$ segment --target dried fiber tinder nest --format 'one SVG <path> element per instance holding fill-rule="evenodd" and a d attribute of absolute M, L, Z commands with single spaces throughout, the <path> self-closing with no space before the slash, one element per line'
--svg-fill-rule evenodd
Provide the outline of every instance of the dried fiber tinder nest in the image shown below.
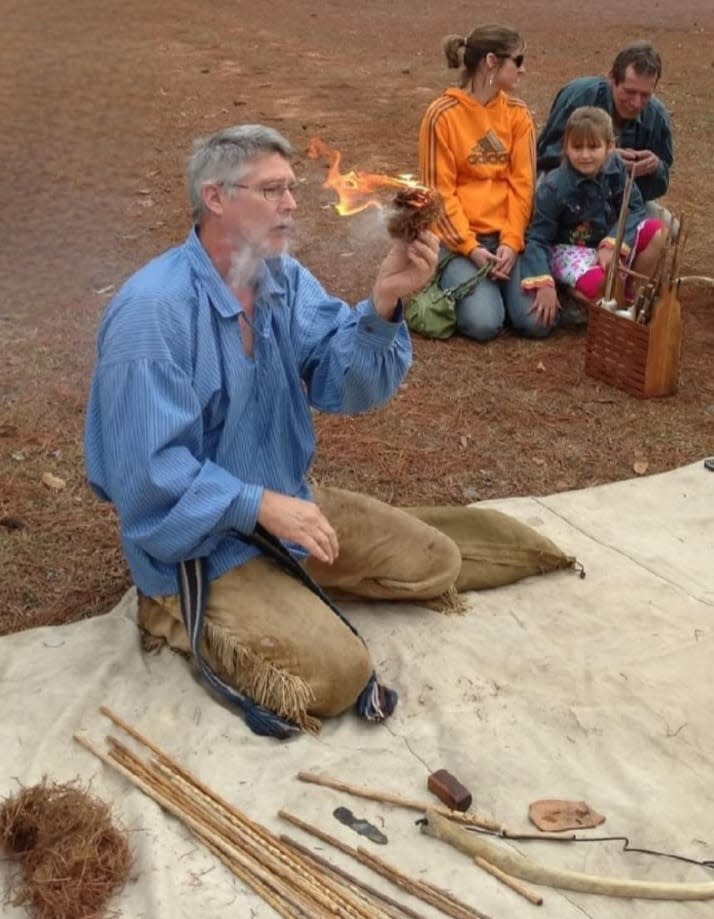
<path fill-rule="evenodd" d="M 444 214 L 443 200 L 438 192 L 429 188 L 420 186 L 401 190 L 396 195 L 388 211 L 387 230 L 392 237 L 410 242 L 416 239 L 419 234 Z"/>
<path fill-rule="evenodd" d="M 0 809 L 0 849 L 13 863 L 5 894 L 5 903 L 25 908 L 34 919 L 99 919 L 106 914 L 105 907 L 110 897 L 122 887 L 129 874 L 131 855 L 126 834 L 113 826 L 109 806 L 74 782 L 66 784 L 49 783 L 45 777 L 41 784 L 22 789 L 15 795 L 5 798 Z"/>

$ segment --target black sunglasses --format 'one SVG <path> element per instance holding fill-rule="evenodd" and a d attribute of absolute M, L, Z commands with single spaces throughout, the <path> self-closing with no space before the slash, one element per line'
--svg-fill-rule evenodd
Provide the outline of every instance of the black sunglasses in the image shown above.
<path fill-rule="evenodd" d="M 508 54 L 504 53 L 496 53 L 495 56 L 504 59 L 508 58 L 512 60 L 517 68 L 519 68 L 523 65 L 525 57 L 523 53 L 515 55 Z"/>

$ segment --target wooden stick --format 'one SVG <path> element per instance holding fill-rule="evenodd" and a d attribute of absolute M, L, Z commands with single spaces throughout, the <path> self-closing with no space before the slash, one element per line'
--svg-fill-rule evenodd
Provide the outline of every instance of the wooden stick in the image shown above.
<path fill-rule="evenodd" d="M 247 875 L 258 882 L 251 885 L 259 894 L 267 886 L 286 901 L 288 914 L 321 917 L 339 916 L 345 919 L 389 919 L 383 910 L 376 911 L 354 896 L 345 886 L 331 878 L 326 878 L 284 846 L 264 828 L 254 824 L 263 831 L 264 839 L 256 836 L 251 827 L 232 826 L 226 822 L 226 815 L 216 810 L 208 797 L 203 801 L 192 797 L 190 784 L 172 774 L 164 764 L 144 762 L 115 738 L 109 737 L 112 750 L 110 757 L 100 757 L 128 776 L 133 775 L 138 786 L 186 824 L 204 843 L 208 841 L 239 869 L 234 872 L 243 880 Z M 183 785 L 171 784 L 178 781 Z"/>
<path fill-rule="evenodd" d="M 162 762 L 155 761 L 152 765 L 152 774 L 168 784 L 173 786 L 192 807 L 197 807 L 214 819 L 214 814 L 219 820 L 221 826 L 226 825 L 226 835 L 236 834 L 244 843 L 261 846 L 279 858 L 290 863 L 300 864 L 300 860 L 293 857 L 280 843 L 279 839 L 263 827 L 255 823 L 235 808 L 220 808 L 214 801 L 182 777 L 176 774 Z M 110 736 L 109 741 L 117 742 Z"/>
<path fill-rule="evenodd" d="M 119 716 L 107 707 L 102 705 L 99 711 L 138 742 L 155 754 L 161 765 L 156 764 L 158 769 L 167 768 L 183 781 L 194 788 L 212 802 L 229 822 L 235 821 L 240 825 L 247 827 L 258 836 L 270 844 L 275 845 L 277 839 L 264 828 L 239 811 L 202 782 L 188 770 L 183 767 L 168 754 L 131 726 Z M 110 742 L 119 743 L 113 737 Z"/>
<path fill-rule="evenodd" d="M 679 231 L 676 239 L 672 258 L 671 271 L 669 282 L 670 287 L 676 283 L 679 276 L 681 256 L 686 238 L 685 229 L 685 218 L 683 214 L 680 219 Z"/>
<path fill-rule="evenodd" d="M 372 790 L 348 784 L 336 779 L 310 772 L 302 771 L 297 774 L 298 780 L 341 791 L 359 797 L 384 803 L 392 804 L 421 812 L 425 812 L 431 809 L 460 823 L 472 825 L 500 833 L 503 829 L 500 824 L 482 816 L 455 811 L 407 798 L 391 793 Z"/>
<path fill-rule="evenodd" d="M 139 733 L 120 717 L 107 707 L 103 705 L 99 707 L 99 712 L 109 719 L 128 734 L 159 757 L 163 758 L 165 755 L 162 750 L 151 742 L 150 740 Z"/>
<path fill-rule="evenodd" d="M 411 893 L 421 896 L 424 900 L 455 919 L 490 919 L 486 915 L 476 910 L 464 903 L 448 892 L 428 882 L 413 880 L 388 863 L 363 849 L 358 847 L 358 857 L 361 862 L 371 868 L 384 877 Z"/>
<path fill-rule="evenodd" d="M 360 891 L 380 901 L 390 914 L 395 917 L 407 916 L 411 919 L 424 919 L 421 915 L 383 893 L 370 885 L 363 882 L 319 855 L 285 834 L 281 834 L 280 839 L 287 845 L 306 858 L 313 861 L 325 871 L 332 873 Z"/>
<path fill-rule="evenodd" d="M 653 302 L 655 297 L 662 293 L 663 281 L 665 271 L 670 240 L 670 227 L 663 225 L 664 239 L 662 247 L 654 273 L 651 280 L 652 288 L 651 302 Z"/>
<path fill-rule="evenodd" d="M 670 227 L 662 221 L 662 228 L 663 238 L 661 247 L 654 270 L 649 278 L 636 272 L 630 267 L 620 269 L 621 274 L 629 275 L 645 282 L 635 289 L 636 293 L 634 305 L 630 307 L 633 319 L 640 324 L 647 324 L 650 320 L 656 298 L 662 294 L 663 281 L 668 255 L 670 236 Z"/>
<path fill-rule="evenodd" d="M 710 287 L 714 287 L 714 278 L 706 276 L 682 276 L 675 279 L 678 284 L 686 284 L 690 283 L 701 284 Z"/>
<path fill-rule="evenodd" d="M 282 809 L 278 812 L 278 816 L 312 836 L 336 848 L 345 854 L 357 859 L 357 850 L 336 838 L 290 813 Z"/>
<path fill-rule="evenodd" d="M 474 856 L 474 862 L 485 871 L 502 882 L 511 889 L 522 896 L 531 903 L 538 906 L 542 905 L 544 899 L 540 895 L 532 891 L 519 881 L 499 869 L 481 856 Z"/>
<path fill-rule="evenodd" d="M 628 172 L 622 199 L 612 256 L 607 272 L 604 298 L 607 302 L 612 299 L 613 289 L 615 279 L 619 266 L 620 253 L 624 236 L 629 205 L 634 179 L 634 168 Z"/>
<path fill-rule="evenodd" d="M 356 897 L 347 889 L 342 882 L 325 875 L 323 871 L 315 868 L 314 864 L 306 861 L 304 857 L 296 854 L 294 850 L 284 844 L 280 838 L 266 831 L 263 836 L 256 836 L 249 827 L 231 824 L 232 833 L 236 833 L 236 841 L 246 848 L 258 846 L 271 853 L 271 860 L 266 862 L 267 867 L 271 866 L 272 859 L 276 859 L 284 865 L 289 872 L 298 874 L 306 892 L 316 883 L 322 893 L 337 899 L 353 910 L 355 915 L 369 919 L 376 919 L 386 914 L 380 906 L 377 912 L 374 911 L 374 904 L 364 900 L 359 893 Z M 274 869 L 280 873 L 280 869 Z"/>
<path fill-rule="evenodd" d="M 280 810 L 278 816 L 309 834 L 334 847 L 366 865 L 397 886 L 427 903 L 438 908 L 457 919 L 490 919 L 486 915 L 475 910 L 438 888 L 425 882 L 413 880 L 370 854 L 361 849 L 354 849 L 316 827 L 284 810 Z"/>
<path fill-rule="evenodd" d="M 625 266 L 620 266 L 619 273 L 631 277 L 648 282 L 649 282 L 653 279 L 649 275 L 645 275 L 630 268 Z"/>
<path fill-rule="evenodd" d="M 104 762 L 119 772 L 162 807 L 182 822 L 195 835 L 201 839 L 206 838 L 232 861 L 236 861 L 252 880 L 257 877 L 260 882 L 274 889 L 278 886 L 282 886 L 275 877 L 254 862 L 237 848 L 206 828 L 191 816 L 185 813 L 170 800 L 145 781 L 97 747 L 96 747 L 85 735 L 75 734 L 74 739 Z M 291 889 L 287 886 L 284 895 L 288 898 Z"/>
<path fill-rule="evenodd" d="M 292 904 L 283 901 L 284 894 L 276 895 L 270 887 L 253 877 L 236 862 L 228 857 L 219 849 L 204 835 L 197 833 L 197 837 L 215 857 L 219 859 L 227 868 L 270 905 L 278 914 L 286 919 L 301 919 L 305 914 L 305 910 L 310 904 L 301 898 L 294 897 L 296 902 Z"/>
<path fill-rule="evenodd" d="M 115 738 L 108 738 L 113 746 L 111 758 L 149 785 L 154 787 L 182 813 L 190 817 L 203 828 L 204 833 L 215 844 L 216 839 L 222 840 L 253 861 L 268 873 L 268 879 L 262 878 L 270 886 L 277 886 L 281 893 L 295 889 L 314 907 L 322 909 L 324 915 L 335 915 L 349 917 L 356 915 L 364 919 L 375 919 L 374 914 L 354 907 L 350 896 L 343 889 L 333 890 L 334 885 L 322 884 L 322 879 L 299 870 L 295 865 L 285 864 L 280 855 L 255 845 L 254 841 L 236 828 L 227 827 L 219 818 L 191 800 L 189 795 L 171 786 L 162 776 L 152 773 L 151 769 Z M 236 859 L 229 851 L 229 857 Z"/>
<path fill-rule="evenodd" d="M 257 836 L 249 826 L 244 826 L 230 821 L 227 836 L 242 847 L 252 852 L 257 848 L 258 853 L 267 852 L 266 857 L 257 856 L 262 863 L 277 874 L 286 878 L 293 878 L 293 883 L 307 895 L 324 905 L 324 896 L 349 911 L 349 915 L 363 919 L 387 919 L 388 915 L 383 908 L 367 900 L 360 894 L 346 888 L 343 882 L 330 876 L 283 843 L 280 838 L 265 830 L 263 834 Z M 186 799 L 191 800 L 190 788 L 186 788 Z"/>

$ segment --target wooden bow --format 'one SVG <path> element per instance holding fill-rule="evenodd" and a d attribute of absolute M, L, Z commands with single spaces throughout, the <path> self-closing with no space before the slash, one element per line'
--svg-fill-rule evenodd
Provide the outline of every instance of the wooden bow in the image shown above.
<path fill-rule="evenodd" d="M 541 865 L 521 855 L 506 851 L 490 839 L 471 833 L 436 812 L 428 810 L 426 823 L 422 825 L 422 831 L 428 835 L 449 843 L 470 856 L 484 859 L 508 875 L 534 883 L 557 888 L 616 897 L 670 900 L 697 900 L 714 899 L 714 883 L 672 883 L 643 881 L 591 875 Z"/>

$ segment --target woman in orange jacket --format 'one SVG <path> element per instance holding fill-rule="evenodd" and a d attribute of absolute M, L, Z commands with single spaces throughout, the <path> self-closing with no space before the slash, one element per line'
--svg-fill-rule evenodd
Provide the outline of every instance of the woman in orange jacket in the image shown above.
<path fill-rule="evenodd" d="M 535 136 L 533 120 L 525 103 L 511 95 L 524 69 L 524 42 L 517 32 L 500 26 L 490 25 L 475 28 L 467 38 L 450 35 L 442 41 L 449 67 L 462 67 L 459 87 L 451 87 L 429 105 L 421 124 L 419 142 L 421 182 L 440 191 L 446 210 L 433 229 L 441 240 L 443 256 L 449 251 L 457 255 L 444 268 L 440 278 L 443 287 L 454 287 L 474 275 L 487 263 L 490 270 L 474 290 L 456 304 L 457 329 L 466 336 L 484 341 L 495 337 L 507 321 L 516 332 L 533 337 L 546 336 L 550 330 L 531 312 L 532 298 L 521 291 L 518 258 L 524 247 L 525 232 L 531 216 L 535 182 Z"/>

